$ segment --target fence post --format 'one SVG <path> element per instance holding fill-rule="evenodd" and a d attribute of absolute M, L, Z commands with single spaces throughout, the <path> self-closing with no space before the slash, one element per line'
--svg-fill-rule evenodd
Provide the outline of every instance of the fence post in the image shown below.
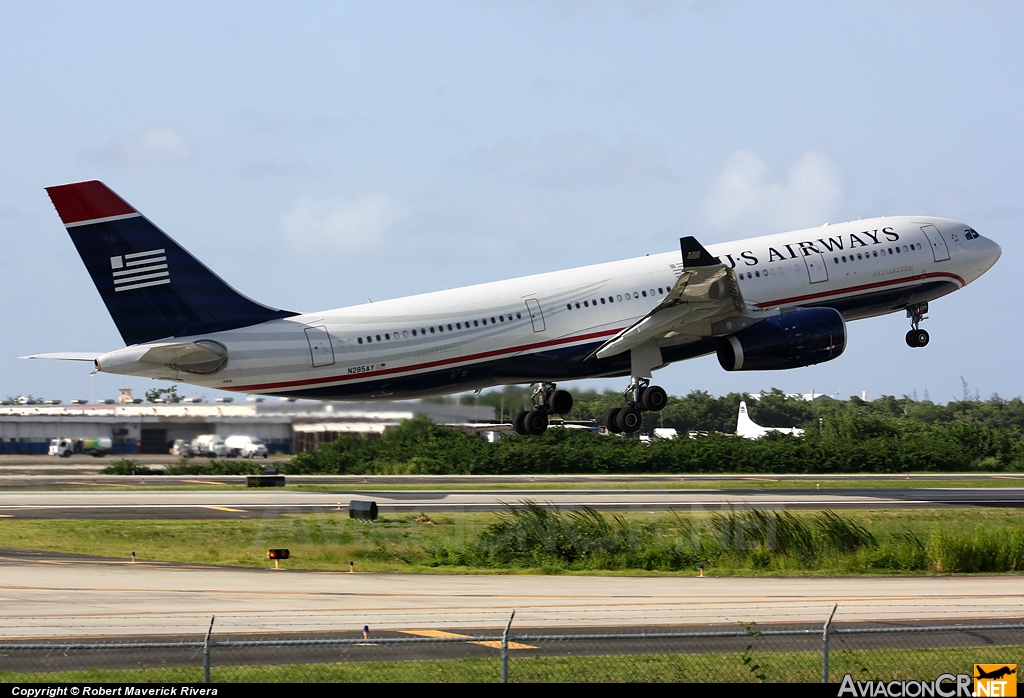
<path fill-rule="evenodd" d="M 215 618 L 215 616 L 211 616 L 211 621 L 205 638 L 203 650 L 203 683 L 211 683 L 210 672 L 210 639 Z"/>
<path fill-rule="evenodd" d="M 828 683 L 829 679 L 829 632 L 830 626 L 838 605 L 836 603 L 833 609 L 823 627 L 822 640 L 822 674 L 821 683 Z"/>
<path fill-rule="evenodd" d="M 507 623 L 502 636 L 501 645 L 501 683 L 508 683 L 508 635 L 513 618 L 514 618 L 515 610 L 513 610 Z"/>

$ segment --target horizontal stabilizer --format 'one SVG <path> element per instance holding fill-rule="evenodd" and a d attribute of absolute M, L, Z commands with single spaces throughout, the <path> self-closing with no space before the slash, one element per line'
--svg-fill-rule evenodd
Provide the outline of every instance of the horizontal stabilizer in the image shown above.
<path fill-rule="evenodd" d="M 57 352 L 53 353 L 38 354 L 18 357 L 20 359 L 37 359 L 60 360 L 83 361 L 93 362 L 97 357 L 101 356 L 104 352 Z"/>

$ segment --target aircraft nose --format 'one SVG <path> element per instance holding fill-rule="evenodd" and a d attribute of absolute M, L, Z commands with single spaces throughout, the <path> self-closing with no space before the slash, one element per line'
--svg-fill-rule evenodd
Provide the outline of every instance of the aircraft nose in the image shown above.
<path fill-rule="evenodd" d="M 989 265 L 990 266 L 994 265 L 996 261 L 1000 258 L 1002 252 L 1000 246 L 992 240 L 988 238 L 983 238 L 987 245 L 987 251 L 986 258 Z"/>

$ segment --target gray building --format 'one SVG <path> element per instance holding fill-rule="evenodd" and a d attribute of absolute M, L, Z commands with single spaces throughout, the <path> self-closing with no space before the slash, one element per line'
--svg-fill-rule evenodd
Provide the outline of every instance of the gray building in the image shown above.
<path fill-rule="evenodd" d="M 236 404 L 222 403 L 37 405 L 0 405 L 0 453 L 46 453 L 50 439 L 62 437 L 106 437 L 112 439 L 114 453 L 167 453 L 174 440 L 192 439 L 201 434 L 243 434 L 262 439 L 272 452 L 296 452 L 331 442 L 343 433 L 380 434 L 385 430 L 417 415 L 424 415 L 433 422 L 442 424 L 488 422 L 494 420 L 494 409 L 490 407 L 418 402 L 390 402 L 356 403 L 300 401 L 267 400 Z"/>

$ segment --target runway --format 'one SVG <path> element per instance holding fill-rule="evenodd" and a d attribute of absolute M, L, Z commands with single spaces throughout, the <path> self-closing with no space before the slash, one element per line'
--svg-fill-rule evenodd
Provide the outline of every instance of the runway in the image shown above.
<path fill-rule="evenodd" d="M 382 513 L 501 511 L 506 505 L 521 505 L 528 501 L 565 508 L 590 507 L 601 510 L 634 511 L 709 511 L 733 508 L 788 509 L 890 509 L 949 507 L 1024 507 L 1024 488 L 873 488 L 804 490 L 619 489 L 411 490 L 347 490 L 339 487 L 338 491 L 279 488 L 243 490 L 97 491 L 54 491 L 0 490 L 0 518 L 99 519 L 270 518 L 284 514 L 347 511 L 351 499 L 375 501 Z M 202 476 L 191 480 L 202 483 Z"/>
<path fill-rule="evenodd" d="M 445 629 L 501 629 L 514 608 L 517 628 L 672 627 L 717 624 L 822 623 L 837 603 L 836 622 L 913 622 L 927 620 L 1024 618 L 1024 587 L 1017 576 L 982 575 L 937 577 L 763 578 L 632 577 L 362 574 L 261 570 L 122 561 L 80 556 L 0 550 L 3 578 L 0 587 L 0 636 L 4 638 L 163 636 L 203 635 L 214 614 L 219 633 L 229 635 L 259 633 L 331 633 L 369 626 L 374 630 Z"/>

